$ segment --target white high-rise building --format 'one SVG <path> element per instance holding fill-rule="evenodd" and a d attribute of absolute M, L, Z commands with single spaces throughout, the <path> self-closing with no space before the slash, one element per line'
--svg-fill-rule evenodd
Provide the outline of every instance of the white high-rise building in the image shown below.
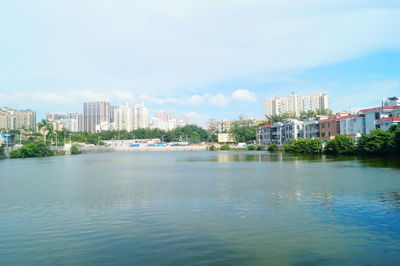
<path fill-rule="evenodd" d="M 400 97 L 387 97 L 389 98 L 384 98 L 382 101 L 382 107 L 387 107 L 400 106 Z"/>
<path fill-rule="evenodd" d="M 141 128 L 149 128 L 149 112 L 146 106 L 142 103 L 143 104 L 138 104 L 134 106 L 123 105 L 115 108 L 114 113 L 114 130 L 125 130 L 130 131 L 135 130 Z"/>
<path fill-rule="evenodd" d="M 46 119 L 50 121 L 51 122 L 60 123 L 64 126 L 63 127 L 72 132 L 80 132 L 84 130 L 84 126 L 83 115 L 80 113 L 50 113 L 46 115 Z"/>
<path fill-rule="evenodd" d="M 324 93 L 320 93 L 311 95 L 300 95 L 296 93 L 293 93 L 289 96 L 283 97 L 265 98 L 264 103 L 264 113 L 266 117 L 276 115 L 291 114 L 299 116 L 301 112 L 305 112 L 312 111 L 329 109 L 329 102 L 328 95 Z"/>
<path fill-rule="evenodd" d="M 189 122 L 187 117 L 185 116 L 181 116 L 173 114 L 163 111 L 159 111 L 155 116 L 151 118 L 150 123 L 150 127 L 152 128 L 156 128 L 167 131 L 172 130 L 178 127 L 182 127 L 186 125 L 188 125 Z"/>

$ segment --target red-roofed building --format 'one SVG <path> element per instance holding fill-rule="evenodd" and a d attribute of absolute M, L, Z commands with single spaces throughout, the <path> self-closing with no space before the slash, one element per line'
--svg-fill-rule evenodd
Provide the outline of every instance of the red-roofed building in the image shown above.
<path fill-rule="evenodd" d="M 377 122 L 383 118 L 387 118 L 400 116 L 400 106 L 386 106 L 384 107 L 378 107 L 360 110 L 359 113 L 364 114 L 365 116 L 365 121 L 366 133 L 370 133 L 373 129 L 381 128 L 381 124 Z"/>
<path fill-rule="evenodd" d="M 400 124 L 400 117 L 390 117 L 386 118 L 383 118 L 376 121 L 376 126 L 381 129 L 383 130 L 387 130 L 394 125 Z"/>

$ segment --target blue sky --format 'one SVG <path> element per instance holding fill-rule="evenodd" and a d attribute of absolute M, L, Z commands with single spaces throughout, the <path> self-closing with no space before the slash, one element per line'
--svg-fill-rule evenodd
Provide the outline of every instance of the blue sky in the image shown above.
<path fill-rule="evenodd" d="M 359 0 L 347 1 L 286 0 L 208 1 L 139 1 L 117 0 L 112 1 L 94 0 L 79 1 L 9 0 L 0 3 L 0 106 L 36 110 L 41 118 L 46 112 L 81 112 L 83 101 L 107 100 L 114 104 L 137 103 L 143 100 L 152 112 L 163 110 L 190 115 L 195 123 L 204 123 L 211 119 L 234 119 L 241 115 L 261 118 L 263 114 L 263 97 L 285 96 L 293 91 L 303 94 L 318 92 L 329 92 L 332 110 L 337 111 L 360 107 L 378 106 L 383 97 L 400 95 L 400 2 Z"/>

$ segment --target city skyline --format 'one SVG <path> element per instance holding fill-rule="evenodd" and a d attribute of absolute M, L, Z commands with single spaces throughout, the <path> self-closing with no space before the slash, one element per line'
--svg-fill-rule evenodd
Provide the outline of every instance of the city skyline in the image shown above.
<path fill-rule="evenodd" d="M 338 1 L 301 3 L 291 0 L 284 1 L 220 2 L 181 2 L 149 1 L 145 3 L 120 0 L 117 4 L 106 1 L 50 1 L 44 0 L 19 4 L 15 1 L 6 1 L 0 11 L 0 28 L 4 41 L 0 45 L 0 106 L 35 110 L 42 119 L 47 112 L 80 112 L 82 102 L 107 101 L 120 106 L 128 101 L 131 105 L 144 101 L 151 111 L 164 110 L 191 116 L 194 122 L 204 124 L 211 118 L 233 120 L 240 115 L 263 118 L 263 98 L 286 96 L 293 90 L 303 94 L 322 92 L 330 95 L 333 112 L 379 105 L 379 98 L 400 95 L 400 36 L 399 31 L 400 3 L 396 1 Z"/>

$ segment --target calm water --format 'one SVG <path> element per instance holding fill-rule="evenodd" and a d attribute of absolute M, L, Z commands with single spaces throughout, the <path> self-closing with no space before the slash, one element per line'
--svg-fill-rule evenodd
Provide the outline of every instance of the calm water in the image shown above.
<path fill-rule="evenodd" d="M 254 152 L 155 152 L 151 153 L 110 153 L 33 159 L 0 161 L 0 265 L 7 265 L 208 265 L 238 264 L 243 265 L 288 264 L 305 264 L 394 265 L 400 262 L 400 159 L 373 159 L 304 157 Z"/>

